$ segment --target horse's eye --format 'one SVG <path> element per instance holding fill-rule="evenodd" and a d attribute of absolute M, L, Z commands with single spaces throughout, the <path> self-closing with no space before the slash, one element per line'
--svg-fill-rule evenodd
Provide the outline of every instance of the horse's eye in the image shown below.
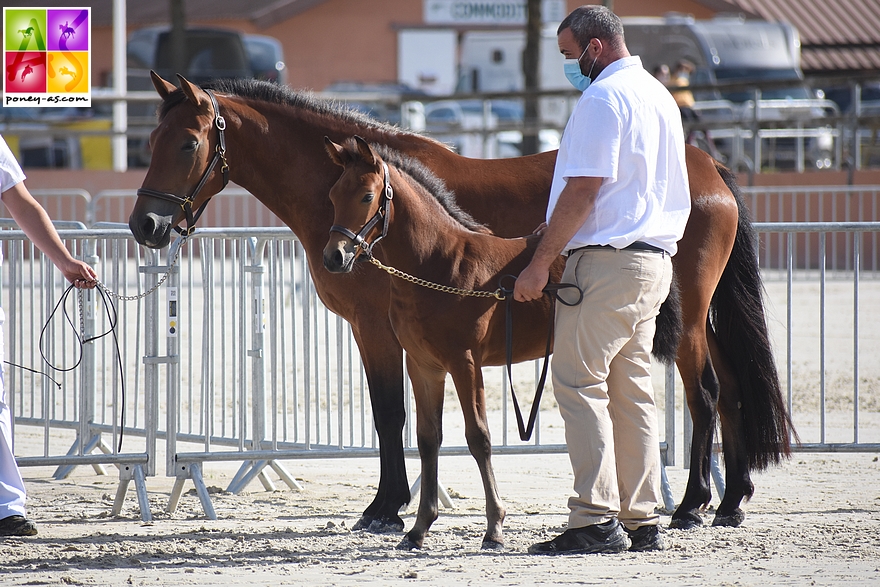
<path fill-rule="evenodd" d="M 196 149 L 198 145 L 198 141 L 193 140 L 188 142 L 183 146 L 182 150 L 185 152 L 194 152 Z"/>
<path fill-rule="evenodd" d="M 362 203 L 371 203 L 374 199 L 374 194 L 372 193 L 368 193 L 362 198 Z"/>

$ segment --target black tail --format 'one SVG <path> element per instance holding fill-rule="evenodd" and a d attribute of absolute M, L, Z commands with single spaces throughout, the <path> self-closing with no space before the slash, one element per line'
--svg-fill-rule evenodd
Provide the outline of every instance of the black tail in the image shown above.
<path fill-rule="evenodd" d="M 674 363 L 683 332 L 681 309 L 681 297 L 677 277 L 674 272 L 668 297 L 662 304 L 656 320 L 656 329 L 653 341 L 652 355 L 659 361 L 667 365 Z"/>
<path fill-rule="evenodd" d="M 739 211 L 738 226 L 734 246 L 713 298 L 710 311 L 711 322 L 721 349 L 727 358 L 737 379 L 742 397 L 742 413 L 750 470 L 761 470 L 791 454 L 790 436 L 795 434 L 782 392 L 769 338 L 763 303 L 763 287 L 757 259 L 757 238 L 733 173 L 721 165 L 716 165 L 720 174 L 735 196 Z"/>

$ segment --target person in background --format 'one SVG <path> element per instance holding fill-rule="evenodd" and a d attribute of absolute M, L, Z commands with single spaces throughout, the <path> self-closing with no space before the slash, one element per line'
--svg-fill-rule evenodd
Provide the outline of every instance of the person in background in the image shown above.
<path fill-rule="evenodd" d="M 678 61 L 672 71 L 668 84 L 674 87 L 671 92 L 680 110 L 683 121 L 698 120 L 698 115 L 694 109 L 695 99 L 692 92 L 687 88 L 690 84 L 690 77 L 696 67 L 692 62 L 683 59 Z"/>
<path fill-rule="evenodd" d="M 528 301 L 540 298 L 548 281 L 550 264 L 562 253 L 568 257 L 561 282 L 578 284 L 584 299 L 578 306 L 556 306 L 552 375 L 554 391 L 563 420 L 577 496 L 569 499 L 568 529 L 551 540 L 531 545 L 530 554 L 606 553 L 663 550 L 665 546 L 659 528 L 660 478 L 661 474 L 658 423 L 650 370 L 656 317 L 669 292 L 672 278 L 671 255 L 675 254 L 691 211 L 681 117 L 671 94 L 628 52 L 620 19 L 605 6 L 589 5 L 575 9 L 559 26 L 557 36 L 567 78 L 582 93 L 567 123 L 557 157 L 545 224 L 537 230 L 542 238 L 531 261 L 515 281 L 514 300 Z"/>
<path fill-rule="evenodd" d="M 665 86 L 669 86 L 671 79 L 671 74 L 669 66 L 665 63 L 661 63 L 655 67 L 652 73 L 655 78 L 659 81 Z"/>
<path fill-rule="evenodd" d="M 34 244 L 47 255 L 68 281 L 78 288 L 92 289 L 96 286 L 96 274 L 88 264 L 73 257 L 64 245 L 45 211 L 29 192 L 24 183 L 25 175 L 2 136 L 0 136 L 0 198 L 11 216 Z M 2 326 L 6 316 L 0 307 L 0 536 L 32 536 L 38 533 L 36 525 L 25 516 L 26 490 L 14 456 L 12 432 L 12 414 L 7 402 L 2 362 L 4 357 Z M 0 249 L 0 262 L 2 262 L 2 249 Z"/>

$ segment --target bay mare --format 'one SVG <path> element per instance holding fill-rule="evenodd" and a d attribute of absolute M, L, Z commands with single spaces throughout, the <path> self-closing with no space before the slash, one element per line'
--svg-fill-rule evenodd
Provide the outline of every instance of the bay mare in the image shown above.
<path fill-rule="evenodd" d="M 323 247 L 334 215 L 327 195 L 341 173 L 322 148 L 324 135 L 337 143 L 355 134 L 418 159 L 456 194 L 458 205 L 501 237 L 529 235 L 544 218 L 555 159 L 555 152 L 510 159 L 484 160 L 461 157 L 437 141 L 378 122 L 330 103 L 274 84 L 250 80 L 223 80 L 213 83 L 219 114 L 205 90 L 180 77 L 181 90 L 153 73 L 153 84 L 163 100 L 159 110 L 159 121 L 150 138 L 152 160 L 141 187 L 147 194 L 170 193 L 182 199 L 192 194 L 207 171 L 206 179 L 192 206 L 196 209 L 224 187 L 224 176 L 248 190 L 292 229 L 304 246 L 316 289 L 325 305 L 350 322 L 367 375 L 373 413 L 380 444 L 380 479 L 376 495 L 355 527 L 373 531 L 402 530 L 399 508 L 410 500 L 403 455 L 403 353 L 388 319 L 389 277 L 373 267 L 364 267 L 373 286 L 368 291 L 355 287 L 361 278 L 330 274 L 321 268 Z M 688 146 L 687 156 L 692 212 L 672 265 L 681 293 L 683 329 L 675 360 L 683 381 L 694 426 L 688 485 L 670 525 L 684 528 L 701 524 L 699 510 L 711 500 L 709 463 L 716 420 L 719 414 L 726 470 L 726 489 L 713 524 L 736 526 L 745 518 L 739 504 L 754 493 L 749 471 L 760 470 L 788 455 L 791 427 L 769 343 L 755 250 L 755 236 L 732 173 L 703 152 Z M 172 229 L 187 216 L 180 203 L 151 195 L 139 195 L 128 222 L 137 242 L 158 249 L 168 244 Z M 214 115 L 224 116 L 225 162 L 208 170 L 220 140 Z"/>

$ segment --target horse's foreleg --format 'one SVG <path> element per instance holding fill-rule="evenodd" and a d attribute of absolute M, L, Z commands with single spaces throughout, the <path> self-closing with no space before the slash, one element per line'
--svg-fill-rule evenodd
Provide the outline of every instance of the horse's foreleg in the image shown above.
<path fill-rule="evenodd" d="M 385 329 L 373 324 L 364 330 L 369 333 L 369 341 L 361 341 L 356 328 L 355 335 L 366 372 L 374 421 L 379 441 L 380 461 L 380 476 L 377 494 L 353 528 L 377 533 L 402 531 L 405 526 L 398 512 L 411 499 L 405 467 L 402 433 L 406 416 L 404 404 L 403 352 L 387 321 Z"/>
<path fill-rule="evenodd" d="M 491 461 L 491 441 L 486 412 L 484 387 L 480 366 L 468 361 L 462 368 L 452 373 L 465 420 L 465 436 L 470 451 L 477 463 L 483 483 L 486 502 L 487 530 L 482 543 L 482 549 L 503 549 L 503 533 L 502 529 L 506 511 L 499 495 Z"/>
<path fill-rule="evenodd" d="M 693 423 L 692 451 L 690 457 L 690 472 L 685 494 L 670 523 L 670 527 L 684 529 L 702 525 L 702 520 L 699 512 L 711 500 L 710 477 L 710 461 L 716 417 L 716 409 L 720 387 L 711 360 L 706 339 L 705 325 L 686 327 L 676 361 L 684 384 L 687 402 Z"/>
<path fill-rule="evenodd" d="M 416 409 L 417 439 L 421 463 L 421 490 L 418 511 L 414 526 L 396 548 L 404 550 L 409 550 L 422 547 L 427 532 L 438 516 L 438 464 L 439 450 L 442 440 L 442 417 L 444 394 L 445 372 L 427 368 L 419 365 L 411 355 L 407 355 L 407 366 L 413 386 Z"/>
<path fill-rule="evenodd" d="M 723 453 L 726 471 L 724 496 L 717 510 L 712 526 L 725 526 L 738 527 L 743 521 L 746 515 L 739 507 L 743 499 L 751 496 L 755 488 L 750 478 L 747 450 L 745 443 L 745 429 L 742 417 L 742 394 L 737 382 L 720 348 L 713 332 L 709 331 L 709 342 L 713 363 L 721 384 L 721 393 L 718 405 L 721 424 Z"/>

